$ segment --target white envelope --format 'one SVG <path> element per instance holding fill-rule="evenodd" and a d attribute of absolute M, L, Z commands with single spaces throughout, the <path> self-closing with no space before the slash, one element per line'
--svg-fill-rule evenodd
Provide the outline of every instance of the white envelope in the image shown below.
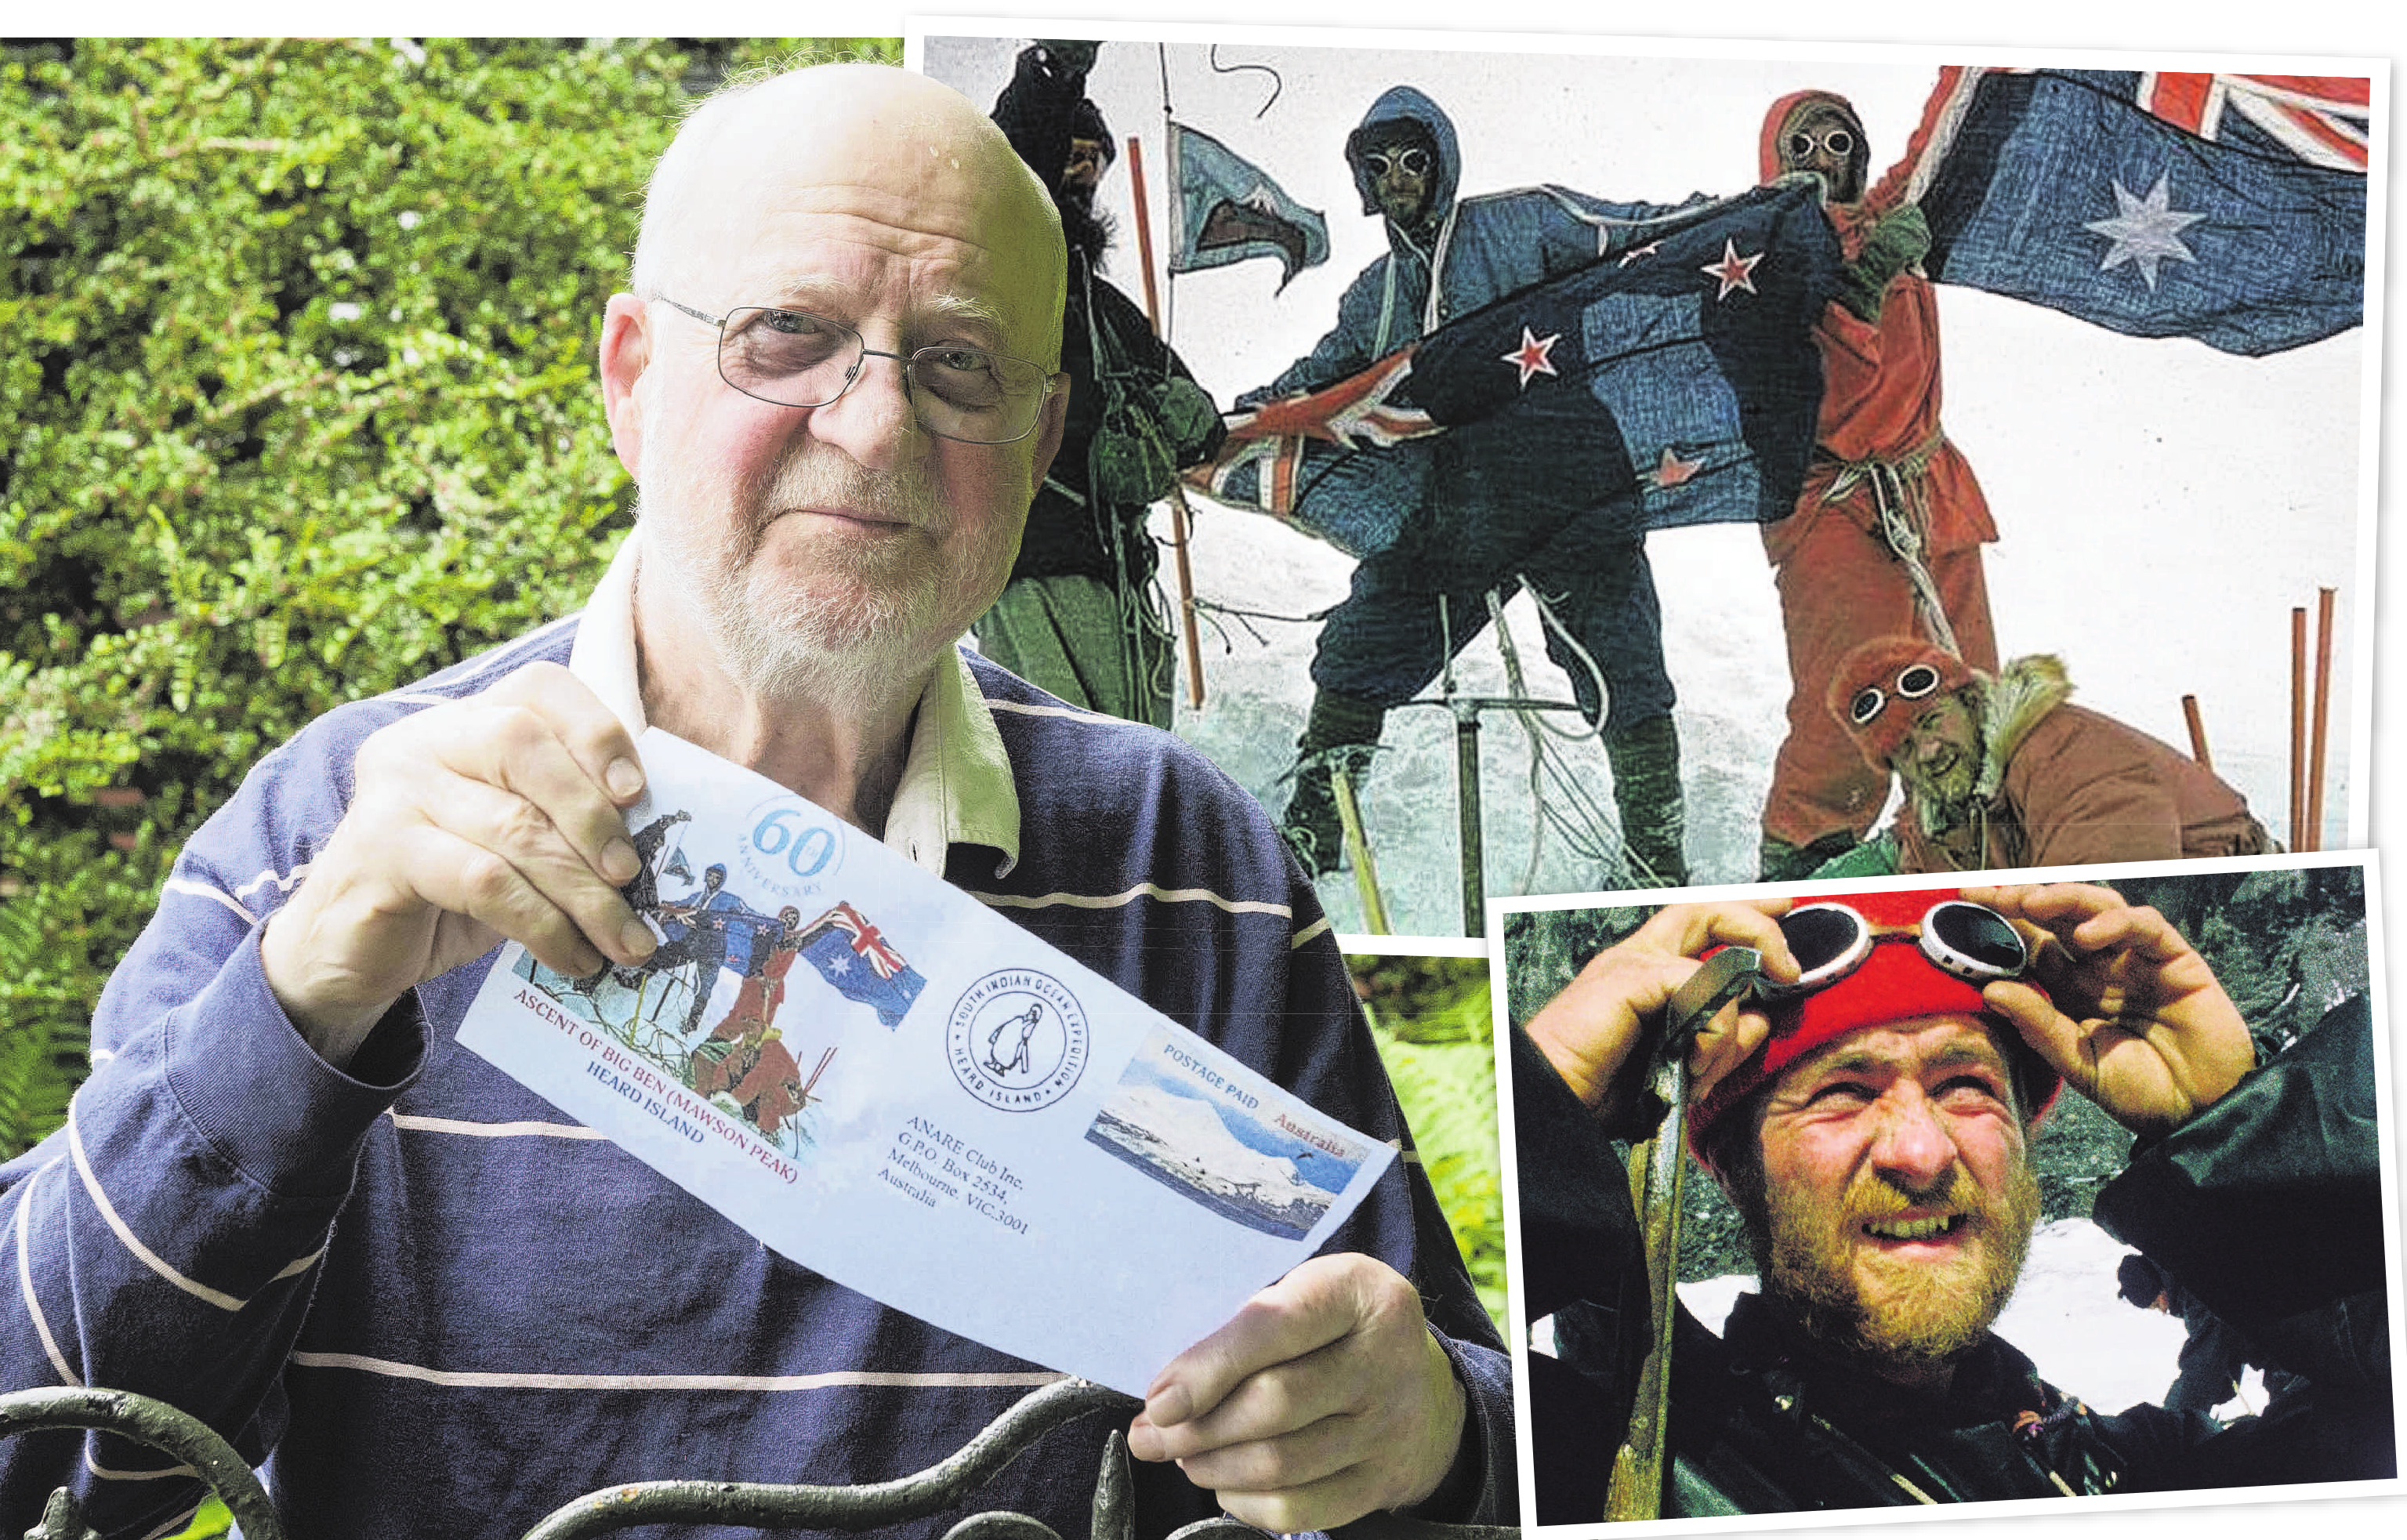
<path fill-rule="evenodd" d="M 506 946 L 461 1026 L 460 1041 L 789 1258 L 892 1307 L 1018 1357 L 1140 1395 L 1164 1362 L 1225 1322 L 1248 1297 L 1319 1248 L 1383 1174 L 1395 1150 L 1326 1117 L 1097 974 L 800 796 L 655 728 L 639 741 L 650 790 L 627 819 L 647 866 L 626 891 L 663 943 L 647 968 L 571 981 Z"/>

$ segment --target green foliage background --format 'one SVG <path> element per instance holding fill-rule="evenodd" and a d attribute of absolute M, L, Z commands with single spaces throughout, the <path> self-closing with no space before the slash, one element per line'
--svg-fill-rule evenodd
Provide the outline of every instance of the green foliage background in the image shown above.
<path fill-rule="evenodd" d="M 689 102 L 733 68 L 793 57 L 900 59 L 897 39 L 805 40 L 76 41 L 0 45 L 0 1158 L 56 1128 L 86 1059 L 88 1021 L 107 974 L 150 911 L 175 852 L 258 757 L 320 713 L 470 656 L 580 604 L 627 525 L 631 488 L 605 438 L 592 361 L 604 300 L 623 283 L 646 174 Z"/>
<path fill-rule="evenodd" d="M 1355 955 L 1347 959 L 1426 1173 L 1488 1311 L 1503 1334 L 1506 1299 L 1505 1252 L 1490 987 L 1487 960 Z"/>

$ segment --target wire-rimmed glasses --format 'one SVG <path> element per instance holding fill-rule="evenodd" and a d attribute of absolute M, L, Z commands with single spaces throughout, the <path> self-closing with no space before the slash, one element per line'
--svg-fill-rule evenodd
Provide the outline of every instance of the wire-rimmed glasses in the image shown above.
<path fill-rule="evenodd" d="M 1017 442 L 1033 431 L 1052 387 L 1049 372 L 1032 362 L 964 344 L 940 344 L 904 354 L 868 348 L 858 330 L 833 320 L 791 307 L 744 307 L 717 317 L 660 295 L 662 303 L 719 330 L 718 364 L 721 379 L 742 393 L 772 404 L 805 408 L 828 406 L 850 389 L 868 356 L 894 358 L 904 369 L 907 396 L 921 426 L 936 436 L 977 445 Z"/>

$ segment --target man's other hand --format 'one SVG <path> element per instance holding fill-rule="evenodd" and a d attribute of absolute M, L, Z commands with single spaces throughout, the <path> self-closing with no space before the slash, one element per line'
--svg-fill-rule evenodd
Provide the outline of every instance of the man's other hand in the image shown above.
<path fill-rule="evenodd" d="M 1780 981 L 1795 980 L 1798 967 L 1773 918 L 1787 911 L 1787 900 L 1666 905 L 1626 939 L 1594 956 L 1568 987 L 1531 1019 L 1525 1030 L 1572 1091 L 1589 1108 L 1617 1111 L 1630 1088 L 1616 1085 L 1674 992 L 1699 970 L 1701 954 L 1718 945 L 1741 945 L 1759 950 L 1765 974 Z M 1689 1058 L 1693 1097 L 1700 1098 L 1720 1078 L 1745 1062 L 1770 1033 L 1767 1017 L 1734 1001 L 1721 1009 L 1701 1033 Z"/>
<path fill-rule="evenodd" d="M 1467 1414 L 1467 1396 L 1424 1319 L 1417 1292 L 1403 1276 L 1374 1258 L 1350 1253 L 1313 1258 L 1250 1300 L 1228 1324 L 1175 1359 L 1157 1377 L 1128 1435 L 1131 1454 L 1147 1461 L 1175 1460 L 1191 1481 L 1213 1491 L 1226 1513 L 1246 1523 L 1279 1533 L 1332 1528 L 1378 1510 L 1408 1507 L 1426 1500 L 1441 1487 L 1460 1450 Z"/>
<path fill-rule="evenodd" d="M 419 712 L 373 734 L 359 749 L 349 808 L 290 901 L 270 920 L 262 942 L 266 982 L 314 1050 L 340 1068 L 389 1007 L 408 989 L 481 956 L 504 937 L 520 942 L 545 965 L 574 977 L 644 961 L 657 945 L 616 890 L 641 869 L 620 811 L 640 797 L 644 782 L 633 742 L 615 714 L 564 667 L 537 663 L 475 696 Z"/>
<path fill-rule="evenodd" d="M 1964 889 L 1963 896 L 2016 920 L 2034 946 L 2033 972 L 2047 996 L 2019 981 L 1991 982 L 1983 995 L 2073 1087 L 2126 1128 L 2145 1137 L 2167 1134 L 2229 1091 L 2255 1062 L 2247 1027 L 2205 961 L 2154 908 L 2134 906 L 2107 888 L 2077 884 Z"/>

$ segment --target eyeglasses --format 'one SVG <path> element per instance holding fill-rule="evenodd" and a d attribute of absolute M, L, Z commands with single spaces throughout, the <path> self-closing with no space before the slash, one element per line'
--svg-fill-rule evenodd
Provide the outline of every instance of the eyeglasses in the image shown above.
<path fill-rule="evenodd" d="M 1802 971 L 1798 981 L 1786 985 L 1759 977 L 1754 989 L 1758 998 L 1770 1002 L 1794 1000 L 1833 985 L 1858 969 L 1881 939 L 1903 939 L 1898 931 L 1878 932 L 1862 914 L 1843 903 L 1830 902 L 1802 905 L 1776 921 Z M 1945 900 L 1935 905 L 1922 916 L 1915 940 L 1923 956 L 1940 970 L 1976 984 L 2021 977 L 2029 965 L 2030 953 L 2020 934 L 2003 916 L 1985 906 L 1959 900 Z"/>
<path fill-rule="evenodd" d="M 1397 171 L 1415 176 L 1427 175 L 1433 164 L 1433 157 L 1428 150 L 1418 147 L 1407 147 L 1400 149 L 1378 149 L 1366 151 L 1362 159 L 1374 176 L 1386 176 Z"/>
<path fill-rule="evenodd" d="M 907 355 L 867 348 L 860 332 L 841 322 L 798 309 L 748 307 L 716 317 L 659 295 L 661 302 L 719 331 L 718 367 L 722 380 L 744 394 L 779 406 L 809 409 L 829 405 L 843 395 L 858 378 L 867 356 L 892 357 L 903 366 L 907 394 L 920 426 L 936 436 L 976 445 L 1016 442 L 1032 433 L 1054 385 L 1050 373 L 1036 364 L 988 349 L 956 344 L 922 348 Z"/>
<path fill-rule="evenodd" d="M 1830 155 L 1844 160 L 1851 154 L 1857 144 L 1854 135 L 1844 128 L 1832 128 L 1818 137 L 1808 131 L 1794 131 L 1786 137 L 1786 148 L 1791 159 L 1801 161 L 1807 159 L 1820 147 Z"/>
<path fill-rule="evenodd" d="M 1940 671 L 1929 663 L 1914 663 L 1901 670 L 1892 686 L 1896 699 L 1910 702 L 1925 699 L 1936 692 L 1944 680 Z M 1850 699 L 1847 714 L 1852 726 L 1862 727 L 1880 716 L 1890 695 L 1876 685 L 1867 685 Z"/>

